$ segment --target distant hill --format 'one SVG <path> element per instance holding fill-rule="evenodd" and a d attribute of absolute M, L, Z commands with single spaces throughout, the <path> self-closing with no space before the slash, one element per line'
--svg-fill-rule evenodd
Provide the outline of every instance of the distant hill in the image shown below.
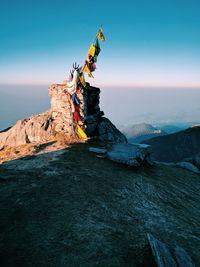
<path fill-rule="evenodd" d="M 153 156 L 154 160 L 162 161 L 167 162 L 176 162 L 181 161 L 186 158 L 193 157 L 200 152 L 200 126 L 195 126 L 197 127 L 191 127 L 187 129 L 173 134 L 168 134 L 170 135 L 156 137 L 149 140 L 145 140 L 143 143 L 151 145 L 153 148 Z"/>
<path fill-rule="evenodd" d="M 168 134 L 170 134 L 180 131 L 184 130 L 189 127 L 180 127 L 173 125 L 161 125 L 163 126 L 158 126 L 158 128 L 162 130 Z"/>
<path fill-rule="evenodd" d="M 164 131 L 168 134 L 171 134 L 176 132 L 185 130 L 190 127 L 192 127 L 192 125 L 196 125 L 199 123 L 196 121 L 191 121 L 189 122 L 182 122 L 166 123 L 158 123 L 154 124 L 156 125 L 155 127 L 160 129 Z"/>
<path fill-rule="evenodd" d="M 154 128 L 152 125 L 144 123 L 140 123 L 142 124 L 137 124 L 124 128 L 122 131 L 125 135 L 127 138 L 129 142 L 139 143 L 145 140 L 149 139 L 153 137 L 160 136 L 168 134 L 160 129 Z"/>

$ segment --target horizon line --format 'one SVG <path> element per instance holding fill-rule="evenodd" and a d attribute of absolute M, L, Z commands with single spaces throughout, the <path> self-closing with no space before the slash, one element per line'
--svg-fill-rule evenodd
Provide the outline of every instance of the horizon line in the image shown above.
<path fill-rule="evenodd" d="M 131 85 L 123 84 L 125 85 L 121 84 L 96 84 L 94 81 L 94 86 L 111 87 L 115 87 L 120 88 L 118 87 L 135 88 L 173 88 L 187 88 L 196 89 L 200 89 L 200 85 L 172 85 L 164 85 L 162 84 L 158 85 L 138 84 L 129 84 Z M 62 82 L 52 83 L 53 82 L 47 83 L 49 82 L 33 83 L 26 82 L 8 83 L 5 82 L 1 83 L 0 81 L 0 86 L 15 86 L 13 85 L 20 86 L 50 86 L 53 84 L 62 84 Z M 93 84 L 91 83 L 90 83 L 91 85 Z"/>

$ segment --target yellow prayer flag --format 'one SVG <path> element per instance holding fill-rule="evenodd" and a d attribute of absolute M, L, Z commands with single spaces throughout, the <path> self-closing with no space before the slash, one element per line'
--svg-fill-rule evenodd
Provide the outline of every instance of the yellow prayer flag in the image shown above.
<path fill-rule="evenodd" d="M 86 86 L 86 84 L 85 79 L 83 74 L 82 74 L 79 79 L 81 83 L 85 88 Z"/>
<path fill-rule="evenodd" d="M 104 33 L 103 35 L 102 29 L 100 29 L 97 34 L 97 36 L 100 40 L 104 42 L 105 40 Z"/>
<path fill-rule="evenodd" d="M 89 77 L 94 78 L 93 74 L 92 76 L 90 69 L 89 71 L 89 68 L 87 64 L 85 64 L 82 70 L 82 72 L 86 72 L 87 73 Z"/>
<path fill-rule="evenodd" d="M 89 49 L 88 51 L 88 55 L 92 55 L 90 56 L 94 57 L 96 48 L 94 44 L 92 44 Z"/>
<path fill-rule="evenodd" d="M 85 132 L 83 131 L 79 125 L 77 125 L 78 134 L 80 138 L 85 139 L 87 138 L 87 136 Z"/>

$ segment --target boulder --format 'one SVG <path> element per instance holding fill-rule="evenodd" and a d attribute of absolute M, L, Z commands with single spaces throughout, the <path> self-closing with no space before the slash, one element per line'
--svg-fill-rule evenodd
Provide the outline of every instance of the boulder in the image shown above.
<path fill-rule="evenodd" d="M 121 144 L 116 144 L 112 145 L 111 149 L 108 153 L 108 158 L 113 161 L 136 167 L 140 167 L 142 165 L 152 165 L 151 154 L 151 147 L 149 146 L 143 146 L 135 144 L 129 144 L 119 143 Z"/>
<path fill-rule="evenodd" d="M 32 116 L 26 119 L 18 121 L 15 125 L 8 130 L 8 131 L 0 133 L 0 149 L 1 149 L 5 146 L 16 146 L 29 143 L 33 143 L 46 142 L 52 138 L 54 137 L 54 128 L 52 116 L 50 111 L 45 112 L 38 115 Z"/>

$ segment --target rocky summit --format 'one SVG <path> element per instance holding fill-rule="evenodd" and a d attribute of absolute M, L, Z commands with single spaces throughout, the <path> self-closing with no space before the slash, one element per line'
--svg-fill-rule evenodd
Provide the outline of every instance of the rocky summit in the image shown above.
<path fill-rule="evenodd" d="M 73 118 L 74 110 L 74 105 L 70 94 L 65 90 L 66 84 L 64 81 L 63 84 L 54 84 L 49 87 L 49 94 L 51 101 L 51 109 L 45 112 L 19 121 L 12 127 L 6 131 L 0 132 L 0 150 L 7 146 L 12 147 L 31 143 L 36 144 L 48 142 L 57 138 L 57 136 L 62 134 L 66 139 L 71 140 L 80 139 L 77 135 L 77 130 L 74 124 Z M 76 93 L 80 101 L 80 114 L 83 120 L 82 124 L 79 122 L 80 126 L 84 129 L 88 137 L 97 139 L 103 141 L 118 143 L 125 143 L 127 142 L 126 138 L 108 119 L 103 116 L 105 114 L 99 108 L 100 89 L 91 86 L 87 83 L 86 87 L 81 89 Z"/>
<path fill-rule="evenodd" d="M 82 120 L 78 122 L 78 126 L 86 133 L 88 138 L 81 138 L 77 133 L 77 126 L 74 122 L 75 108 L 73 104 L 71 95 L 67 93 L 64 84 L 55 84 L 49 87 L 49 94 L 51 101 L 51 108 L 45 112 L 19 121 L 12 127 L 0 133 L 0 202 L 1 226 L 0 239 L 0 266 L 7 267 L 48 266 L 52 267 L 77 266 L 158 266 L 159 259 L 170 262 L 170 251 L 174 251 L 176 258 L 186 265 L 173 265 L 178 267 L 189 266 L 182 259 L 182 254 L 190 262 L 200 265 L 199 248 L 200 189 L 199 174 L 170 166 L 155 165 L 151 160 L 152 147 L 144 144 L 127 144 L 127 139 L 104 115 L 99 106 L 100 89 L 88 85 L 77 92 Z M 168 258 L 159 255 L 164 251 Z"/>

